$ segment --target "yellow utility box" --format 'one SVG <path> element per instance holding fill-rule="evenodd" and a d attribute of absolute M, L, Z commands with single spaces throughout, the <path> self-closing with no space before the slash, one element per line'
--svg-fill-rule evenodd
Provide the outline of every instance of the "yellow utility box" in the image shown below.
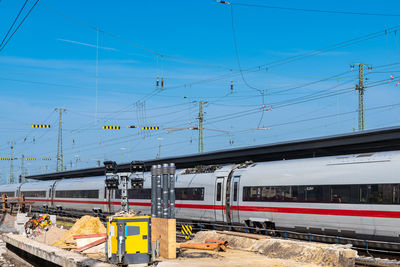
<path fill-rule="evenodd" d="M 106 253 L 108 260 L 110 263 L 127 265 L 128 264 L 149 263 L 151 259 L 151 216 L 141 216 L 139 217 L 114 217 L 108 218 L 107 227 L 107 236 Z"/>

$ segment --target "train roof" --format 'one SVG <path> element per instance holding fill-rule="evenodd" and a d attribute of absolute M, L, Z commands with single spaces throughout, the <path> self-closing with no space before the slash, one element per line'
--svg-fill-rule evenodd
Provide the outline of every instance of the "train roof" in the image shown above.
<path fill-rule="evenodd" d="M 148 171 L 152 165 L 167 163 L 175 163 L 177 168 L 190 168 L 201 165 L 233 164 L 248 161 L 258 162 L 305 158 L 341 155 L 360 153 L 400 150 L 400 127 L 391 127 L 366 131 L 335 135 L 313 138 L 267 144 L 233 149 L 221 150 L 199 154 L 186 155 L 177 157 L 170 157 L 143 161 Z M 45 180 L 62 179 L 71 178 L 97 176 L 104 175 L 105 171 L 105 167 L 98 167 L 62 172 L 27 176 L 26 179 Z M 130 172 L 130 163 L 118 164 L 118 172 Z"/>

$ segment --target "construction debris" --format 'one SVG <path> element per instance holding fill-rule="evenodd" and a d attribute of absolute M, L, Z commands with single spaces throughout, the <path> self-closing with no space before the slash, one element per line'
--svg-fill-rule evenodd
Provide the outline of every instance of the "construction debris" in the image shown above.
<path fill-rule="evenodd" d="M 7 211 L 11 214 L 15 211 L 16 211 L 24 213 L 26 205 L 29 205 L 29 212 L 31 208 L 31 205 L 35 203 L 32 201 L 25 201 L 25 198 L 22 193 L 20 197 L 10 197 L 6 195 L 8 194 L 2 194 L 1 198 L 2 208 L 2 213 L 6 213 Z"/>
<path fill-rule="evenodd" d="M 357 251 L 351 249 L 351 245 L 334 245 L 311 242 L 296 241 L 270 238 L 257 239 L 239 236 L 229 233 L 218 233 L 215 231 L 201 231 L 196 234 L 193 240 L 189 241 L 195 243 L 205 242 L 206 239 L 225 240 L 229 242 L 229 246 L 234 249 L 256 252 L 272 258 L 276 258 L 295 261 L 299 262 L 316 264 L 326 266 L 349 267 L 354 266 L 357 255 Z"/>
<path fill-rule="evenodd" d="M 74 240 L 74 236 L 81 235 L 102 234 L 106 234 L 106 229 L 102 223 L 99 219 L 100 218 L 89 216 L 83 216 L 83 217 L 76 221 L 76 223 L 72 226 L 70 230 L 63 235 L 58 241 L 53 244 L 55 246 L 63 246 L 72 244 L 76 244 L 76 241 Z"/>
<path fill-rule="evenodd" d="M 226 248 L 223 244 L 217 243 L 182 243 L 180 244 L 179 244 L 181 249 L 185 248 L 190 249 L 211 250 L 220 251 L 225 251 L 226 249 Z"/>
<path fill-rule="evenodd" d="M 35 216 L 35 215 L 26 222 L 24 226 L 25 230 L 25 232 L 28 237 L 32 235 L 37 228 L 38 228 L 42 229 L 46 231 L 48 230 L 48 225 L 49 227 L 52 223 L 50 219 L 50 215 L 46 214 L 38 218 L 37 217 L 39 216 Z"/>
<path fill-rule="evenodd" d="M 268 236 L 256 234 L 244 233 L 239 232 L 223 231 L 216 231 L 216 233 L 228 235 L 237 236 L 248 238 L 260 240 L 261 239 L 268 239 L 272 237 Z"/>
<path fill-rule="evenodd" d="M 228 245 L 228 241 L 218 240 L 210 239 L 206 238 L 205 241 L 207 243 L 218 243 L 224 245 L 226 248 Z"/>
<path fill-rule="evenodd" d="M 66 232 L 69 232 L 66 229 L 60 228 L 54 225 L 51 227 L 50 227 L 48 231 L 41 231 L 39 235 L 37 237 L 33 238 L 37 241 L 50 245 L 54 243 L 60 239 Z"/>
<path fill-rule="evenodd" d="M 105 234 L 93 234 L 89 235 L 76 235 L 73 237 L 76 241 L 77 250 L 78 252 L 82 252 L 95 247 L 102 244 L 106 241 L 107 235 Z M 103 244 L 102 248 L 98 249 L 92 249 L 92 253 L 96 253 L 100 250 L 102 252 L 104 252 L 104 246 Z"/>
<path fill-rule="evenodd" d="M 81 252 L 90 248 L 92 248 L 98 245 L 102 244 L 106 241 L 107 237 L 103 237 L 99 239 L 92 242 L 88 244 L 77 248 L 76 250 L 79 252 Z"/>

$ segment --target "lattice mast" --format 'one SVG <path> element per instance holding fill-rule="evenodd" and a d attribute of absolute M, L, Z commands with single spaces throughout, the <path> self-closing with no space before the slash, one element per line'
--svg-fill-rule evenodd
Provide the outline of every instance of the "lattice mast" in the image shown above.
<path fill-rule="evenodd" d="M 64 171 L 63 158 L 63 154 L 62 135 L 62 113 L 66 111 L 65 109 L 61 108 L 57 108 L 55 109 L 59 111 L 59 127 L 58 136 L 57 155 L 57 165 L 56 170 L 57 172 Z"/>

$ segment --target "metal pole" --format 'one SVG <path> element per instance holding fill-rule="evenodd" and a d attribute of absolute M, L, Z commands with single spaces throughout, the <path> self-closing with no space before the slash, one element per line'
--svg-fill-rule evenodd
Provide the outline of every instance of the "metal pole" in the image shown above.
<path fill-rule="evenodd" d="M 169 165 L 167 164 L 163 164 L 162 169 L 162 178 L 163 196 L 163 218 L 168 218 L 168 197 L 169 191 L 168 187 L 169 173 Z"/>
<path fill-rule="evenodd" d="M 170 163 L 169 172 L 169 198 L 170 202 L 169 211 L 169 218 L 173 219 L 174 217 L 175 219 L 175 172 L 176 168 L 174 163 Z"/>
<path fill-rule="evenodd" d="M 156 217 L 157 215 L 157 187 L 157 181 L 156 172 L 157 166 L 155 165 L 153 165 L 151 169 L 151 213 L 152 217 Z"/>
<path fill-rule="evenodd" d="M 23 154 L 21 156 L 21 183 L 24 182 L 25 182 L 25 171 L 24 164 L 25 158 Z"/>
<path fill-rule="evenodd" d="M 364 83 L 364 67 L 366 67 L 370 70 L 372 69 L 372 65 L 365 64 L 361 63 L 350 63 L 353 69 L 354 65 L 358 65 L 359 71 L 359 83 L 360 84 L 356 85 L 356 89 L 359 93 L 359 98 L 358 119 L 358 125 L 359 131 L 364 131 L 365 127 L 364 103 L 364 92 L 365 88 Z"/>
<path fill-rule="evenodd" d="M 162 216 L 161 199 L 161 170 L 162 166 L 161 165 L 157 165 L 156 172 L 156 182 L 157 188 L 156 192 L 157 202 L 157 217 L 161 218 Z"/>
<path fill-rule="evenodd" d="M 129 212 L 129 206 L 127 190 L 128 182 L 128 176 L 124 175 L 122 177 L 121 175 L 122 189 L 121 195 L 122 199 L 121 201 L 122 211 L 123 211 L 127 213 Z"/>
<path fill-rule="evenodd" d="M 10 184 L 14 184 L 14 168 L 13 164 L 14 158 L 14 147 L 15 143 L 16 142 L 12 141 L 10 142 L 9 142 L 11 146 L 11 150 L 10 165 Z"/>

